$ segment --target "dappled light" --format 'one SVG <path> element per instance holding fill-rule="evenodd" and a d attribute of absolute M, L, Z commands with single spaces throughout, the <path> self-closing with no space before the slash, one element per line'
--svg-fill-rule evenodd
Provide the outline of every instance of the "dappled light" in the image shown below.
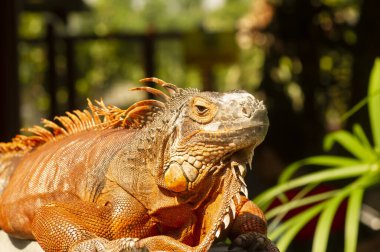
<path fill-rule="evenodd" d="M 379 60 L 374 68 L 375 59 L 380 56 L 380 0 L 296 0 L 292 1 L 270 0 L 71 0 L 41 1 L 23 0 L 16 4 L 7 0 L 0 32 L 5 38 L 1 53 L 0 81 L 3 89 L 0 99 L 2 122 L 0 130 L 1 142 L 10 141 L 20 128 L 27 128 L 39 124 L 42 118 L 52 119 L 74 109 L 87 109 L 87 99 L 100 100 L 119 108 L 126 108 L 138 101 L 153 98 L 151 93 L 129 91 L 142 79 L 154 76 L 184 88 L 213 91 L 245 90 L 264 102 L 268 110 L 270 125 L 266 140 L 257 150 L 253 161 L 254 173 L 248 173 L 246 179 L 252 199 L 259 194 L 257 203 L 269 212 L 271 238 L 287 251 L 342 251 L 369 251 L 378 245 L 380 206 L 377 200 L 379 189 L 365 190 L 378 183 L 379 155 L 379 131 L 375 129 L 379 124 L 378 94 Z M 346 215 L 355 217 L 357 222 L 348 236 Z M 330 241 L 324 231 L 322 225 L 334 227 Z M 335 174 L 338 169 L 345 170 L 347 176 Z M 365 175 L 371 171 L 377 174 L 370 178 Z M 317 245 L 313 239 L 322 239 L 321 245 Z M 349 190 L 362 185 L 361 191 Z M 343 179 L 336 182 L 333 175 Z M 318 224 L 318 216 L 325 221 Z M 292 231 L 285 232 L 294 224 Z M 324 211 L 328 207 L 335 210 Z M 351 236 L 352 243 L 346 241 Z"/>

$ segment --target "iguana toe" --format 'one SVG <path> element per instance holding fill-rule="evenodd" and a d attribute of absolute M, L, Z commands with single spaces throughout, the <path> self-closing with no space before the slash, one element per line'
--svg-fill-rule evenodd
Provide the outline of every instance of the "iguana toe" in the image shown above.
<path fill-rule="evenodd" d="M 115 240 L 110 241 L 103 238 L 99 237 L 79 242 L 70 249 L 69 252 L 136 252 L 147 251 L 144 249 L 140 249 L 136 248 L 136 241 L 139 239 L 133 238 L 123 238 Z"/>
<path fill-rule="evenodd" d="M 245 249 L 250 252 L 279 252 L 278 248 L 264 235 L 256 232 L 250 232 L 248 233 L 242 234 L 235 238 L 231 247 L 231 248 L 236 247 L 240 247 Z"/>

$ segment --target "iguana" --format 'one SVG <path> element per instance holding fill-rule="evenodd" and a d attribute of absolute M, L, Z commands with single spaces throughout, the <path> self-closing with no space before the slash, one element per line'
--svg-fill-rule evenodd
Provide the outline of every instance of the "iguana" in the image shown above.
<path fill-rule="evenodd" d="M 69 112 L 53 121 L 43 119 L 43 125 L 25 129 L 30 135 L 17 135 L 10 143 L 0 143 L 0 227 L 12 236 L 28 239 L 36 239 L 45 251 L 112 251 L 147 249 L 151 251 L 207 251 L 216 238 L 223 235 L 230 237 L 236 246 L 261 249 L 273 252 L 279 250 L 266 236 L 266 222 L 262 211 L 247 198 L 247 188 L 243 178 L 252 159 L 254 148 L 264 140 L 268 127 L 267 111 L 263 103 L 245 91 L 221 92 L 201 92 L 195 89 L 184 89 L 156 78 L 144 78 L 141 82 L 154 82 L 162 87 L 166 92 L 146 86 L 138 87 L 132 90 L 142 90 L 156 95 L 158 99 L 142 100 L 125 109 L 105 105 L 102 100 L 94 104 L 88 99 L 89 110 Z"/>

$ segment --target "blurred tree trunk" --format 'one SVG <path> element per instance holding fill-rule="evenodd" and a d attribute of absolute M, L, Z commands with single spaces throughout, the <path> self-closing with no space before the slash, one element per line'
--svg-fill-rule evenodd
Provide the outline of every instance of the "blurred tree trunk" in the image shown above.
<path fill-rule="evenodd" d="M 325 134 L 323 122 L 323 113 L 317 99 L 317 95 L 320 90 L 320 70 L 319 66 L 320 50 L 320 41 L 319 26 L 314 22 L 317 12 L 317 7 L 312 6 L 311 1 L 298 0 L 296 3 L 297 20 L 295 29 L 298 29 L 295 42 L 298 56 L 302 64 L 302 71 L 299 77 L 299 82 L 304 95 L 304 103 L 301 120 L 302 130 L 300 133 L 302 136 L 303 143 L 301 147 L 304 151 L 305 156 L 311 155 L 319 152 L 323 135 Z"/>
<path fill-rule="evenodd" d="M 354 54 L 354 59 L 352 83 L 352 91 L 350 107 L 352 107 L 366 97 L 370 72 L 372 68 L 375 58 L 380 56 L 380 20 L 379 16 L 380 4 L 380 0 L 364 0 L 361 9 L 361 16 L 357 28 L 357 42 Z M 362 109 L 350 118 L 349 125 L 356 123 L 360 123 L 364 128 L 366 132 L 370 132 L 367 109 Z"/>
<path fill-rule="evenodd" d="M 0 106 L 0 141 L 8 141 L 18 132 L 20 123 L 19 114 L 19 95 L 18 76 L 17 31 L 18 8 L 17 3 L 20 1 L 10 0 L 4 0 L 0 9 L 0 34 L 1 38 L 0 47 Z"/>
<path fill-rule="evenodd" d="M 275 19 L 269 29 L 270 32 L 276 36 L 275 44 L 271 47 L 266 59 L 264 72 L 263 87 L 269 99 L 269 114 L 271 121 L 271 130 L 269 130 L 267 143 L 274 147 L 286 163 L 317 153 L 320 149 L 323 133 L 324 135 L 323 116 L 323 112 L 317 102 L 316 95 L 320 87 L 319 52 L 320 48 L 319 31 L 318 25 L 314 21 L 315 16 L 318 7 L 313 6 L 310 1 L 299 0 L 292 2 L 285 2 L 277 6 Z M 302 71 L 298 77 L 297 82 L 301 87 L 304 97 L 304 104 L 302 112 L 296 113 L 292 107 L 292 103 L 286 92 L 287 92 L 281 83 L 277 83 L 271 78 L 272 69 L 277 66 L 281 56 L 287 56 L 294 59 L 299 59 L 302 64 Z"/>

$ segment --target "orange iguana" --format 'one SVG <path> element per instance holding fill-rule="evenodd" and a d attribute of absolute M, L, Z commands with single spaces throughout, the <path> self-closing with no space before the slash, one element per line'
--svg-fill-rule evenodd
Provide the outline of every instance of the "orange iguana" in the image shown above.
<path fill-rule="evenodd" d="M 262 142 L 267 132 L 268 122 L 266 107 L 246 91 L 236 91 L 224 93 L 210 92 L 200 92 L 194 89 L 182 89 L 156 78 L 145 78 L 143 82 L 151 81 L 161 85 L 167 93 L 148 87 L 140 87 L 133 90 L 143 90 L 158 96 L 161 100 L 144 100 L 136 103 L 125 110 L 112 106 L 106 106 L 101 101 L 94 105 L 89 101 L 89 110 L 77 111 L 56 118 L 56 122 L 43 120 L 44 127 L 37 126 L 27 129 L 29 136 L 18 135 L 9 143 L 0 143 L 0 227 L 12 236 L 28 239 L 36 239 L 45 251 L 114 251 L 147 249 L 151 251 L 207 251 L 216 237 L 228 235 L 237 246 L 274 252 L 278 250 L 272 242 L 266 238 L 266 221 L 260 209 L 247 199 L 247 189 L 243 178 L 256 146 Z"/>

